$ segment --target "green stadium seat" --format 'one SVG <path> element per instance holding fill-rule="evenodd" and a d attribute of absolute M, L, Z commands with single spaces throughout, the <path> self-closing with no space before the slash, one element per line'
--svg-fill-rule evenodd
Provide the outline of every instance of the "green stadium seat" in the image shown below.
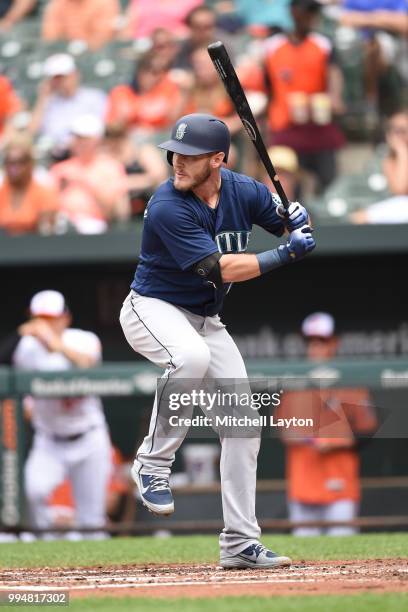
<path fill-rule="evenodd" d="M 384 147 L 380 146 L 373 154 L 373 156 L 366 165 L 362 172 L 354 175 L 341 176 L 332 183 L 319 201 L 309 203 L 312 213 L 321 220 L 340 221 L 344 221 L 350 213 L 357 210 L 384 199 L 390 197 L 385 178 L 382 172 L 382 162 L 385 152 Z"/>
<path fill-rule="evenodd" d="M 40 38 L 41 30 L 41 23 L 39 19 L 33 17 L 29 17 L 15 24 L 12 29 L 9 35 L 14 37 L 16 39 L 26 43 L 30 41 L 34 44 L 38 43 Z"/>
<path fill-rule="evenodd" d="M 118 84 L 128 82 L 131 78 L 134 70 L 135 60 L 109 54 L 104 51 L 96 53 L 87 53 L 76 59 L 82 76 L 82 80 L 85 84 L 94 86 L 102 89 L 108 91 Z"/>

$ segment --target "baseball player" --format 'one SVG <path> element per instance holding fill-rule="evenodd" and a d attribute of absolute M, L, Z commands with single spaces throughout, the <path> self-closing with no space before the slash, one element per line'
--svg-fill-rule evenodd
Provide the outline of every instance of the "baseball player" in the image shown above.
<path fill-rule="evenodd" d="M 34 527 L 47 529 L 54 524 L 49 510 L 48 499 L 54 489 L 68 477 L 72 484 L 76 510 L 76 527 L 96 528 L 90 537 L 100 537 L 99 531 L 105 524 L 105 516 L 107 484 L 111 469 L 111 455 L 109 435 L 100 399 L 95 397 L 77 397 L 62 399 L 48 399 L 36 398 L 32 403 L 32 423 L 34 430 L 33 443 L 25 467 L 25 489 L 30 517 Z M 71 316 L 62 294 L 56 291 L 46 290 L 34 295 L 30 303 L 30 319 L 18 328 L 17 332 L 9 340 L 10 363 L 20 370 L 66 370 L 73 367 L 88 368 L 97 364 L 101 358 L 101 343 L 93 332 L 70 328 Z"/>
<path fill-rule="evenodd" d="M 291 204 L 288 218 L 283 220 L 279 200 L 262 184 L 249 177 L 232 172 L 223 167 L 228 158 L 230 143 L 229 130 L 221 120 L 206 114 L 192 114 L 179 118 L 173 129 L 170 139 L 159 146 L 166 151 L 169 164 L 173 166 L 174 177 L 161 185 L 147 205 L 139 264 L 130 291 L 121 310 L 120 321 L 127 340 L 134 350 L 164 369 L 163 379 L 247 378 L 245 366 L 238 349 L 219 316 L 224 297 L 231 283 L 251 279 L 302 258 L 315 246 L 305 209 L 298 203 Z M 220 465 L 223 511 L 225 526 L 220 536 L 220 563 L 223 568 L 265 568 L 291 564 L 291 560 L 267 549 L 259 542 L 260 532 L 255 513 L 256 471 L 260 437 L 234 438 L 222 436 Z M 158 436 L 156 430 L 161 398 L 156 394 L 149 431 L 137 453 L 132 472 L 143 502 L 151 511 L 159 515 L 171 514 L 175 509 L 169 483 L 170 469 L 182 439 Z M 245 253 L 253 224 L 257 224 L 276 236 L 281 236 L 287 228 L 290 233 L 286 244 L 256 255 Z"/>
<path fill-rule="evenodd" d="M 300 429 L 291 427 L 285 430 L 282 439 L 286 448 L 286 471 L 289 514 L 292 523 L 321 522 L 332 522 L 345 523 L 324 527 L 299 525 L 294 528 L 293 534 L 298 536 L 333 535 L 354 535 L 358 530 L 351 524 L 357 517 L 361 494 L 359 474 L 359 437 L 373 434 L 378 426 L 378 422 L 367 387 L 345 388 L 329 388 L 288 391 L 283 395 L 278 411 L 279 417 L 308 416 L 313 413 L 320 415 L 321 427 L 313 437 L 307 431 L 303 437 Z M 307 359 L 316 365 L 329 363 L 336 355 L 339 343 L 335 333 L 335 320 L 328 312 L 316 312 L 307 316 L 302 323 L 302 333 L 306 343 Z M 330 415 L 337 417 L 329 426 L 324 422 L 330 419 Z"/>

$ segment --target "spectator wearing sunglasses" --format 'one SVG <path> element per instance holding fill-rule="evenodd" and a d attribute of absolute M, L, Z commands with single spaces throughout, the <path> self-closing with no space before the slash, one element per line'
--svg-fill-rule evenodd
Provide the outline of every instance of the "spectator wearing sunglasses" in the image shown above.
<path fill-rule="evenodd" d="M 30 137 L 24 134 L 19 134 L 9 141 L 5 148 L 3 164 L 4 172 L 3 178 L 0 184 L 0 229 L 10 234 L 18 234 L 51 230 L 55 213 L 58 206 L 57 195 L 50 185 L 42 184 L 34 175 L 34 161 L 32 143 Z"/>

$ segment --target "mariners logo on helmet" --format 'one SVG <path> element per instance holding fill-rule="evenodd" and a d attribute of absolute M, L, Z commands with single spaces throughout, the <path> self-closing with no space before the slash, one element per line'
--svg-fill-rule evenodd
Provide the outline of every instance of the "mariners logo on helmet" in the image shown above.
<path fill-rule="evenodd" d="M 224 152 L 224 161 L 227 162 L 230 145 L 230 136 L 229 129 L 223 121 L 212 115 L 199 113 L 193 113 L 180 118 L 173 127 L 170 139 L 160 144 L 159 147 L 167 151 L 167 160 L 171 166 L 174 153 L 187 156 L 196 156 L 208 153 Z"/>
<path fill-rule="evenodd" d="M 180 124 L 177 128 L 177 130 L 175 136 L 176 139 L 181 141 L 183 138 L 186 132 L 187 128 L 187 124 L 185 123 L 180 123 Z"/>

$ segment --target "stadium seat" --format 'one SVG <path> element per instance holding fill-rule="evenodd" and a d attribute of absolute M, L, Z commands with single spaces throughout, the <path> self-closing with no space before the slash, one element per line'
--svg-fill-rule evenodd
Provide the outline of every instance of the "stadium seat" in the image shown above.
<path fill-rule="evenodd" d="M 322 221 L 326 220 L 332 222 L 343 222 L 348 218 L 349 214 L 390 196 L 385 178 L 382 171 L 382 162 L 385 154 L 385 150 L 383 146 L 379 146 L 373 154 L 373 156 L 360 173 L 351 175 L 339 176 L 329 187 L 320 200 L 308 203 L 312 213 Z"/>

